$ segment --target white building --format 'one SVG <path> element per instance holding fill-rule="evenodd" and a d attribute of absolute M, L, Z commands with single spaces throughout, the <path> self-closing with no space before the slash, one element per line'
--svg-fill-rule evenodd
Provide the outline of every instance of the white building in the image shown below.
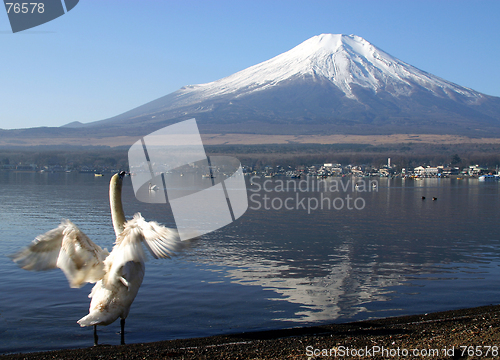
<path fill-rule="evenodd" d="M 442 168 L 443 167 L 434 167 L 426 166 L 428 167 L 419 166 L 414 169 L 414 174 L 420 176 L 436 176 L 441 172 Z"/>

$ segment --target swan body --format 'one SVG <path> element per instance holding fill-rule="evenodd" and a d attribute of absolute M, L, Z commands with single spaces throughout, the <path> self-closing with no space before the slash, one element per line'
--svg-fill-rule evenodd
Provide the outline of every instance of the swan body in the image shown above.
<path fill-rule="evenodd" d="M 92 299 L 88 315 L 77 321 L 81 326 L 102 325 L 107 325 L 115 321 L 118 317 L 125 319 L 142 283 L 145 272 L 145 264 L 147 257 L 141 242 L 145 243 L 155 257 L 168 257 L 170 252 L 163 242 L 156 239 L 168 239 L 176 237 L 176 233 L 153 222 L 147 223 L 140 214 L 136 214 L 132 220 L 126 223 L 123 232 L 118 235 L 112 251 L 104 261 L 104 276 L 95 284 L 90 295 Z"/>
<path fill-rule="evenodd" d="M 94 326 L 94 344 L 97 345 L 96 325 L 109 325 L 121 317 L 122 335 L 122 345 L 124 341 L 124 325 L 126 317 L 143 281 L 147 257 L 144 247 L 156 258 L 169 258 L 179 247 L 181 242 L 176 231 L 162 226 L 155 222 L 146 222 L 139 212 L 129 221 L 125 220 L 121 200 L 122 182 L 125 172 L 113 176 L 110 183 L 110 204 L 114 230 L 116 235 L 116 241 L 111 253 L 92 242 L 78 227 L 68 220 L 64 220 L 57 228 L 37 237 L 30 246 L 11 256 L 14 262 L 24 269 L 37 271 L 59 268 L 63 271 L 71 287 L 78 288 L 87 283 L 95 283 L 89 296 L 91 300 L 89 314 L 77 321 L 82 326 Z"/>

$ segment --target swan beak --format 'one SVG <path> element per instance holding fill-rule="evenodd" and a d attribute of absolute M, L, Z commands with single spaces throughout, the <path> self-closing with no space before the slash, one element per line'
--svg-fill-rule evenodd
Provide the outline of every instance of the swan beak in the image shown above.
<path fill-rule="evenodd" d="M 126 176 L 130 176 L 130 173 L 125 171 L 120 171 L 118 174 L 119 178 L 122 179 Z"/>

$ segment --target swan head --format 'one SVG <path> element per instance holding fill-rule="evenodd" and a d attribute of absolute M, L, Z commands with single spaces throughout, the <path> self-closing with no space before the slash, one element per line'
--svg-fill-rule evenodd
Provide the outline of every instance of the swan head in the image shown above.
<path fill-rule="evenodd" d="M 125 171 L 121 171 L 117 174 L 120 179 L 122 179 L 126 176 L 130 174 L 130 173 Z"/>
<path fill-rule="evenodd" d="M 110 184 L 115 187 L 117 186 L 121 186 L 122 183 L 125 176 L 129 175 L 131 174 L 125 171 L 120 171 L 120 172 L 113 175 L 111 179 Z"/>

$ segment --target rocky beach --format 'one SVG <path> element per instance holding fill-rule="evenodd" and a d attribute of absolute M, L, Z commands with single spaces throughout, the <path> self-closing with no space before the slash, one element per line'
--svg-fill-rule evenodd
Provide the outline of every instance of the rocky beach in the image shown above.
<path fill-rule="evenodd" d="M 151 343 L 133 344 L 120 346 L 104 345 L 80 349 L 64 350 L 36 353 L 0 355 L 1 360 L 34 359 L 71 359 L 75 360 L 100 359 L 332 359 L 336 358 L 367 359 L 495 359 L 500 356 L 500 304 L 481 307 L 418 315 L 406 316 L 339 324 L 322 325 L 310 327 L 223 335 L 203 338 L 170 340 Z"/>

